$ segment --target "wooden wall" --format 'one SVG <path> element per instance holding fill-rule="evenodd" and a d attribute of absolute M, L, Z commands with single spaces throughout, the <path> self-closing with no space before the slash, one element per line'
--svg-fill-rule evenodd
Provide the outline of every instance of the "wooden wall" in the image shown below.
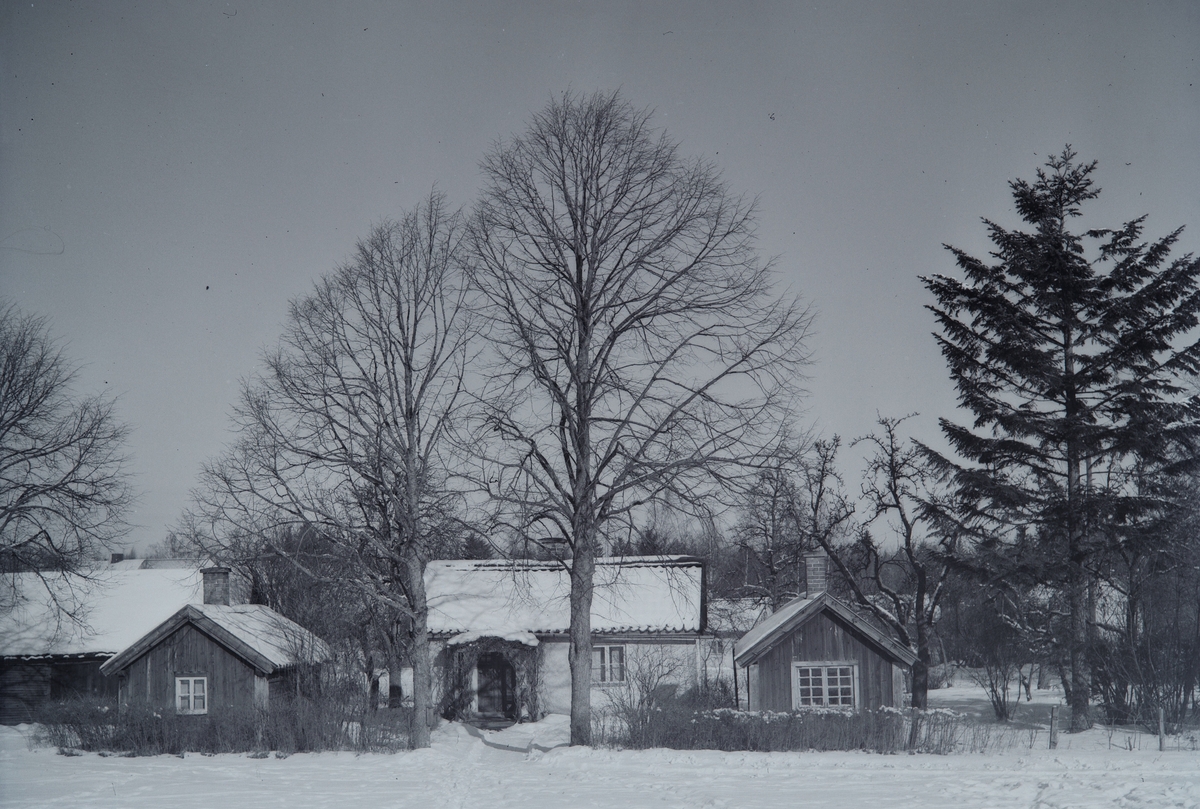
<path fill-rule="evenodd" d="M 792 711 L 792 667 L 794 662 L 809 661 L 850 661 L 858 664 L 858 690 L 856 696 L 856 707 L 869 709 L 895 705 L 891 662 L 877 653 L 868 640 L 850 625 L 826 611 L 820 613 L 785 636 L 757 660 L 759 693 L 757 699 L 759 710 Z"/>
<path fill-rule="evenodd" d="M 116 678 L 106 677 L 100 674 L 99 667 L 106 658 L 97 656 L 91 658 L 65 657 L 30 660 L 8 659 L 0 661 L 0 725 L 34 721 L 36 712 L 44 704 L 80 697 L 91 697 L 103 700 L 116 696 Z"/>
<path fill-rule="evenodd" d="M 190 624 L 185 624 L 125 669 L 121 689 L 122 701 L 145 702 L 156 708 L 175 711 L 175 676 L 207 676 L 209 714 L 230 710 L 249 713 L 255 706 L 255 689 L 256 675 L 254 669 Z"/>
<path fill-rule="evenodd" d="M 51 686 L 51 667 L 49 663 L 38 661 L 6 661 L 0 662 L 0 724 L 10 725 L 33 721 L 36 708 L 50 700 Z"/>

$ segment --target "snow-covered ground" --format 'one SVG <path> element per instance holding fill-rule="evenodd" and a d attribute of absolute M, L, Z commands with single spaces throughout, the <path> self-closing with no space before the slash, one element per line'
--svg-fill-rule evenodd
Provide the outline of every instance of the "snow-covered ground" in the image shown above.
<path fill-rule="evenodd" d="M 0 727 L 0 807 L 169 807 L 173 809 L 297 807 L 496 807 L 802 807 L 1011 807 L 1200 807 L 1200 752 L 1177 748 L 1159 753 L 1155 736 L 1098 728 L 1081 735 L 1062 734 L 1058 751 L 1049 751 L 1038 719 L 1058 698 L 1051 692 L 1036 693 L 993 753 L 948 756 L 853 753 L 728 753 L 705 751 L 621 751 L 566 748 L 565 716 L 495 733 L 446 724 L 436 731 L 432 749 L 390 755 L 310 754 L 254 759 L 241 755 L 132 758 L 58 755 L 54 749 L 30 749 L 19 730 Z M 933 693 L 935 705 L 980 712 L 987 708 L 977 687 L 960 686 Z"/>

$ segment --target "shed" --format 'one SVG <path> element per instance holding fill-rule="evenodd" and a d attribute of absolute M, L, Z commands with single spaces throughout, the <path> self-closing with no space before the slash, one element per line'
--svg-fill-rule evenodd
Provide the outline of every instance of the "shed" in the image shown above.
<path fill-rule="evenodd" d="M 876 709 L 880 707 L 902 707 L 905 675 L 918 658 L 910 650 L 893 640 L 824 589 L 792 600 L 744 635 L 735 647 L 735 664 L 747 670 L 750 710 L 788 711 L 823 706 L 856 709 Z M 815 577 L 811 568 L 808 581 L 824 581 L 823 572 Z M 824 563 L 820 558 L 809 559 L 810 567 Z"/>
<path fill-rule="evenodd" d="M 120 704 L 138 702 L 177 714 L 242 713 L 268 708 L 273 697 L 293 693 L 301 686 L 299 677 L 306 667 L 315 666 L 332 657 L 328 646 L 308 630 L 264 605 L 228 604 L 228 568 L 204 569 L 204 603 L 185 606 L 101 666 L 101 673 L 118 678 Z"/>

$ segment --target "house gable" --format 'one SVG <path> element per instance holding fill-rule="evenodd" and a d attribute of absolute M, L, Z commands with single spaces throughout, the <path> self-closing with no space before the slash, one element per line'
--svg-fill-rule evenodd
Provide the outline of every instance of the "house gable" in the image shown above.
<path fill-rule="evenodd" d="M 900 673 L 917 659 L 911 651 L 897 643 L 824 591 L 812 598 L 794 599 L 745 635 L 736 645 L 736 664 L 748 668 L 751 708 L 782 711 L 818 705 L 875 709 L 882 706 L 897 706 L 902 696 Z"/>
<path fill-rule="evenodd" d="M 913 665 L 917 659 L 915 654 L 886 635 L 827 592 L 823 592 L 812 598 L 797 598 L 785 605 L 778 611 L 757 625 L 736 644 L 735 657 L 737 664 L 744 667 L 753 663 L 777 644 L 792 631 L 824 612 L 835 617 L 841 625 L 861 637 L 880 655 L 892 662 L 907 666 Z"/>
<path fill-rule="evenodd" d="M 122 703 L 143 703 L 165 711 L 172 710 L 176 702 L 176 678 L 203 677 L 206 684 L 206 713 L 235 712 L 246 714 L 261 703 L 256 692 L 265 679 L 259 671 L 195 624 L 185 621 L 172 624 L 170 630 L 120 671 L 120 699 Z"/>
<path fill-rule="evenodd" d="M 263 676 L 299 662 L 316 662 L 327 659 L 330 655 L 328 647 L 308 631 L 266 607 L 259 605 L 224 606 L 220 605 L 188 605 L 105 663 L 100 670 L 107 675 L 124 670 L 185 625 L 191 625 Z"/>

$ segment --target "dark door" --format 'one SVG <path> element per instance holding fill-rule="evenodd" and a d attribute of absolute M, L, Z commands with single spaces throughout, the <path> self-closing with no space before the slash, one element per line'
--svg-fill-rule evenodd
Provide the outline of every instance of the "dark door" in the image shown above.
<path fill-rule="evenodd" d="M 477 666 L 478 676 L 477 701 L 479 714 L 491 718 L 516 718 L 515 695 L 515 670 L 501 655 L 492 653 L 480 655 Z"/>

